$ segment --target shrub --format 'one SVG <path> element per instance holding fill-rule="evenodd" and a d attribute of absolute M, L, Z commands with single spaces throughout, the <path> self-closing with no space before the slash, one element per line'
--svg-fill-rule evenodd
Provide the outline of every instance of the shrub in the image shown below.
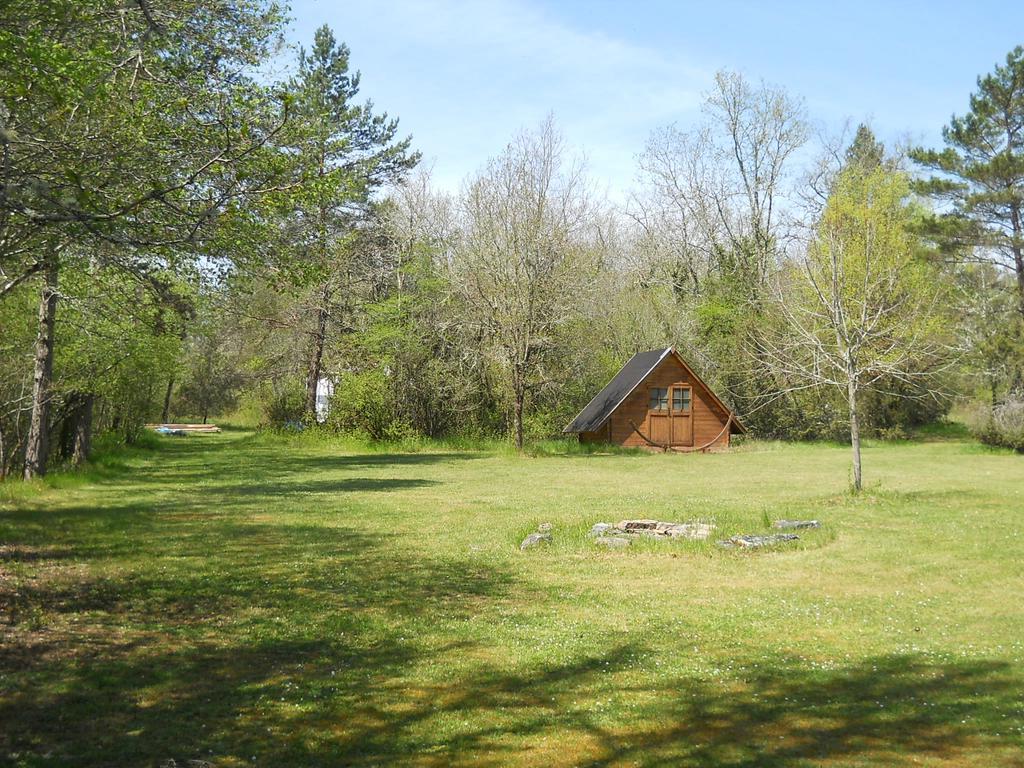
<path fill-rule="evenodd" d="M 304 383 L 300 380 L 296 379 L 288 383 L 273 394 L 266 406 L 267 421 L 272 428 L 281 428 L 290 423 L 300 423 L 305 415 L 305 390 Z"/>
<path fill-rule="evenodd" d="M 398 411 L 391 381 L 385 372 L 379 369 L 371 369 L 361 372 L 346 372 L 339 377 L 331 398 L 327 426 L 335 431 L 351 434 L 363 434 L 375 440 L 394 441 L 412 437 L 416 433 Z"/>
<path fill-rule="evenodd" d="M 971 426 L 972 432 L 984 443 L 991 445 L 1011 448 L 1024 454 L 1024 395 L 1011 395 L 1004 402 L 973 416 Z"/>

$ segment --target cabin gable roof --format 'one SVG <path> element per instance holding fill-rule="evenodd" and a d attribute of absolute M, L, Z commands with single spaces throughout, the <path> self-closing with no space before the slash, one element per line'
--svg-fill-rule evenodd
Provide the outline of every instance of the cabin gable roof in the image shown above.
<path fill-rule="evenodd" d="M 726 416 L 732 414 L 733 431 L 746 433 L 746 429 L 735 414 L 713 392 L 672 347 L 635 354 L 612 379 L 563 430 L 563 433 L 596 432 L 630 394 L 669 356 L 673 356 L 703 389 Z"/>
<path fill-rule="evenodd" d="M 583 409 L 570 424 L 563 429 L 563 433 L 595 432 L 640 383 L 673 351 L 670 347 L 635 354 L 612 379 Z"/>

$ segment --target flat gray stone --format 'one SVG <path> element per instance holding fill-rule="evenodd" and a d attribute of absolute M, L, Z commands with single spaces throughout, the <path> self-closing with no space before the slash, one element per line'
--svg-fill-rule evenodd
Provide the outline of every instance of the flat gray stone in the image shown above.
<path fill-rule="evenodd" d="M 613 526 L 608 523 L 599 522 L 592 527 L 589 534 L 592 537 L 602 536 L 609 531 L 613 530 Z"/>
<path fill-rule="evenodd" d="M 657 535 L 666 536 L 672 538 L 684 538 L 692 540 L 706 540 L 715 528 L 714 524 L 698 522 L 688 523 L 664 524 L 666 526 L 656 531 Z"/>
<path fill-rule="evenodd" d="M 778 529 L 803 529 L 820 528 L 820 522 L 817 520 L 788 520 L 783 519 L 774 521 L 773 528 Z"/>
<path fill-rule="evenodd" d="M 692 540 L 706 540 L 715 528 L 714 524 L 702 521 L 671 522 L 643 519 L 637 520 L 624 520 L 609 529 L 602 528 L 598 533 L 599 526 L 607 525 L 600 522 L 591 529 L 591 535 L 601 535 L 605 533 L 622 536 L 645 536 L 653 538 L 684 538 Z"/>
<path fill-rule="evenodd" d="M 619 536 L 600 536 L 594 539 L 595 544 L 610 548 L 622 548 L 627 547 L 631 544 L 631 540 L 627 538 Z"/>
<path fill-rule="evenodd" d="M 725 548 L 741 548 L 745 549 L 756 548 L 761 548 L 789 541 L 798 540 L 799 536 L 795 534 L 782 534 L 752 535 L 739 535 L 731 537 L 727 540 L 717 542 L 718 546 Z"/>
<path fill-rule="evenodd" d="M 660 521 L 650 519 L 637 519 L 633 520 L 622 520 L 614 527 L 620 531 L 631 532 L 638 532 L 644 530 L 655 530 Z"/>
<path fill-rule="evenodd" d="M 541 532 L 529 534 L 522 542 L 520 546 L 521 551 L 537 547 L 543 544 L 550 544 L 552 540 L 551 533 Z"/>

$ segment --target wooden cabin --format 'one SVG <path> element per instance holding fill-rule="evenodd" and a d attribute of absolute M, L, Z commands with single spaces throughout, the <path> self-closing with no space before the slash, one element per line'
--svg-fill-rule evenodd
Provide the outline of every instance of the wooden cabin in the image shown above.
<path fill-rule="evenodd" d="M 672 347 L 639 353 L 632 358 L 563 431 L 568 434 L 578 434 L 580 442 L 605 442 L 617 445 L 681 451 L 713 450 L 727 448 L 732 434 L 746 433 L 746 429 L 736 416 L 692 370 Z"/>

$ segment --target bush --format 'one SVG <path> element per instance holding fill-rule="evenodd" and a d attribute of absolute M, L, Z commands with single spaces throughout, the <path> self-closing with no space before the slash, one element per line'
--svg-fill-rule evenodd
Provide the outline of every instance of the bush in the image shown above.
<path fill-rule="evenodd" d="M 545 440 L 557 440 L 562 437 L 561 430 L 572 417 L 566 419 L 560 412 L 550 409 L 526 411 L 523 418 L 524 440 L 529 443 Z"/>
<path fill-rule="evenodd" d="M 360 372 L 347 372 L 340 376 L 330 401 L 330 407 L 327 423 L 328 428 L 344 433 L 365 435 L 374 440 L 396 441 L 411 437 L 417 433 L 398 411 L 391 381 L 384 371 L 376 368 Z"/>
<path fill-rule="evenodd" d="M 1011 395 L 1003 403 L 975 414 L 971 421 L 971 429 L 978 439 L 989 445 L 1008 447 L 1024 454 L 1024 396 Z"/>
<path fill-rule="evenodd" d="M 297 379 L 290 382 L 273 394 L 266 406 L 267 421 L 272 428 L 280 429 L 290 423 L 301 423 L 305 414 L 305 387 L 303 382 Z"/>

